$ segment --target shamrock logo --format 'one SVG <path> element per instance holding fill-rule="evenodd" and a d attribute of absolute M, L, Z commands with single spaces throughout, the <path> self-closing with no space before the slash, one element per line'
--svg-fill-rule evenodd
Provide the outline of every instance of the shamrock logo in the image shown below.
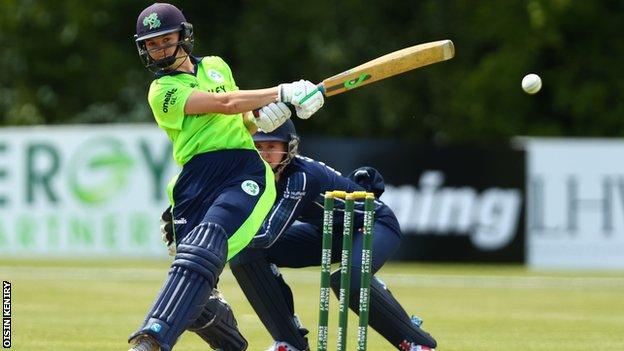
<path fill-rule="evenodd" d="M 156 12 L 154 12 L 144 18 L 143 23 L 144 26 L 149 26 L 149 29 L 159 28 L 161 25 L 161 23 Z"/>
<path fill-rule="evenodd" d="M 258 195 L 260 191 L 260 187 L 259 186 L 255 181 L 251 180 L 245 180 L 241 185 L 242 190 L 248 194 L 254 196 Z"/>

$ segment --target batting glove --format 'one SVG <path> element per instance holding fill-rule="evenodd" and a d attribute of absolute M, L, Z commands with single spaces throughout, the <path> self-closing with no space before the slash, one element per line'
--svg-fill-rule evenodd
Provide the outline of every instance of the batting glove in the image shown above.
<path fill-rule="evenodd" d="M 271 103 L 265 106 L 258 110 L 258 115 L 256 119 L 255 117 L 255 122 L 258 127 L 259 128 L 266 133 L 268 133 L 274 130 L 284 123 L 287 119 L 291 117 L 291 111 L 285 103 L 281 102 Z"/>
<path fill-rule="evenodd" d="M 278 100 L 284 102 L 290 103 L 295 106 L 297 117 L 304 119 L 308 119 L 324 105 L 324 97 L 315 84 L 309 81 L 301 80 L 292 83 L 288 83 L 279 85 L 278 94 Z"/>

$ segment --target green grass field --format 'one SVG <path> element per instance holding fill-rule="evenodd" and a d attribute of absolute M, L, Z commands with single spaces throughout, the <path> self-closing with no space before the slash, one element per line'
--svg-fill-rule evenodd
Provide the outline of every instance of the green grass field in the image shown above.
<path fill-rule="evenodd" d="M 419 314 L 425 321 L 424 327 L 439 341 L 438 350 L 566 350 L 624 350 L 624 272 L 606 273 L 574 273 L 532 272 L 518 266 L 389 264 L 379 274 L 410 313 Z M 139 324 L 166 275 L 169 261 L 54 261 L 3 259 L 0 263 L 0 279 L 12 281 L 13 289 L 13 350 L 52 350 L 79 351 L 127 350 L 126 338 Z M 297 311 L 303 322 L 311 331 L 311 345 L 314 350 L 318 305 L 318 269 L 282 270 L 295 293 Z M 226 270 L 222 276 L 220 288 L 234 308 L 241 329 L 250 342 L 249 350 L 265 350 L 271 340 L 237 286 L 230 272 Z M 177 350 L 196 351 L 209 349 L 197 336 L 186 332 L 176 346 Z M 385 341 L 371 329 L 368 350 L 393 350 Z M 349 348 L 353 349 L 357 316 L 351 314 Z M 331 328 L 334 332 L 337 316 L 337 301 L 332 299 Z M 334 347 L 336 335 L 332 335 L 330 346 Z"/>

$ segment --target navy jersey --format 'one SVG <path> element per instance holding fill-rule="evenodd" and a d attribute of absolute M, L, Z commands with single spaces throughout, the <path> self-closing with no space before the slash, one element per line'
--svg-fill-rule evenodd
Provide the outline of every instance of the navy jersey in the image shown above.
<path fill-rule="evenodd" d="M 251 242 L 249 247 L 264 248 L 271 246 L 295 220 L 322 228 L 324 195 L 328 191 L 340 190 L 348 192 L 359 191 L 365 191 L 362 187 L 339 172 L 321 162 L 316 161 L 310 158 L 297 155 L 285 168 L 278 181 L 276 201 L 265 220 L 261 229 Z M 381 220 L 388 219 L 388 224 L 400 232 L 395 216 L 389 208 L 379 200 L 375 200 L 375 220 Z M 363 226 L 364 200 L 356 200 L 354 208 L 354 228 Z M 335 199 L 335 211 L 344 212 L 344 199 Z M 338 214 L 333 217 L 335 226 L 342 228 L 343 215 Z"/>

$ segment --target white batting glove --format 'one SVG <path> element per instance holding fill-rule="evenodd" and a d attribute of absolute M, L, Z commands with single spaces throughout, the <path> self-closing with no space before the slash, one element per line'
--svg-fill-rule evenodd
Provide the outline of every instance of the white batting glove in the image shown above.
<path fill-rule="evenodd" d="M 256 125 L 264 132 L 268 133 L 274 130 L 284 123 L 289 117 L 290 119 L 292 113 L 286 104 L 282 102 L 275 103 L 271 103 L 265 106 L 258 110 L 258 116 L 255 120 Z"/>
<path fill-rule="evenodd" d="M 278 88 L 278 101 L 287 102 L 295 106 L 297 115 L 299 118 L 308 119 L 324 105 L 324 97 L 315 84 L 309 81 L 304 80 L 300 80 L 292 83 L 280 84 Z"/>

